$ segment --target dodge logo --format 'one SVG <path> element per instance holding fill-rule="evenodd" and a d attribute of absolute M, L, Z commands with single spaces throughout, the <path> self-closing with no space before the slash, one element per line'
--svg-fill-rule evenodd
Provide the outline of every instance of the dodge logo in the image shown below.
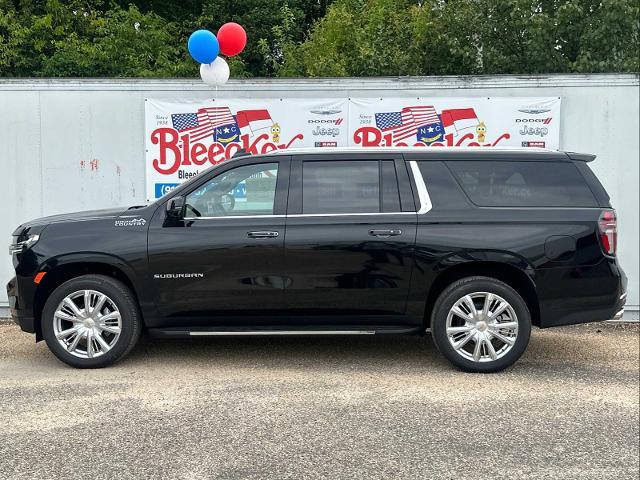
<path fill-rule="evenodd" d="M 552 120 L 552 117 L 549 117 L 545 118 L 519 118 L 514 121 L 517 123 L 535 123 L 550 124 Z"/>

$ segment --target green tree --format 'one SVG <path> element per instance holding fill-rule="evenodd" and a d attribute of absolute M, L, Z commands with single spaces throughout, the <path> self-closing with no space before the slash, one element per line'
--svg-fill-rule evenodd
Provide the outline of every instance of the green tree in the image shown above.
<path fill-rule="evenodd" d="M 164 0 L 125 1 L 85 0 L 0 0 L 0 76 L 197 76 L 199 65 L 189 57 L 186 47 L 188 37 L 195 29 L 206 28 L 214 31 L 225 22 L 235 21 L 244 26 L 248 34 L 248 46 L 240 56 L 229 59 L 233 76 L 273 75 L 276 63 L 265 61 L 265 52 L 278 50 L 276 33 L 284 11 L 294 12 L 295 21 L 287 33 L 288 42 L 301 42 L 314 21 L 323 16 L 330 0 L 309 1 L 305 0 L 187 0 L 179 2 Z"/>
<path fill-rule="evenodd" d="M 428 0 L 420 1 L 398 0 L 338 0 L 329 7 L 326 15 L 314 25 L 307 39 L 300 44 L 290 43 L 283 49 L 285 54 L 278 70 L 278 74 L 290 76 L 345 76 L 520 73 L 638 71 L 640 67 L 638 40 L 640 8 L 635 0 Z"/>
<path fill-rule="evenodd" d="M 39 6 L 29 2 L 23 2 L 21 10 L 7 9 L 0 12 L 0 37 L 6 40 L 0 43 L 5 47 L 0 52 L 0 75 L 16 76 L 176 76 L 186 71 L 180 60 L 183 54 L 174 41 L 175 27 L 153 13 L 142 13 L 133 5 L 125 9 L 118 7 L 104 11 L 100 9 L 102 2 L 93 3 L 84 1 L 64 2 L 57 0 L 49 0 Z"/>
<path fill-rule="evenodd" d="M 242 54 L 229 60 L 232 76 L 339 76 L 492 74 L 509 73 L 528 74 L 558 72 L 627 72 L 640 70 L 638 46 L 640 8 L 637 0 L 237 0 L 14 0 L 0 0 L 0 76 L 24 77 L 29 76 L 118 76 L 197 77 L 199 66 L 189 56 L 186 47 L 188 36 L 198 28 L 216 29 L 225 22 L 236 21 L 246 28 L 248 36 L 247 48 Z"/>
<path fill-rule="evenodd" d="M 225 22 L 233 21 L 242 25 L 247 32 L 248 42 L 247 47 L 240 57 L 244 70 L 234 73 L 254 76 L 273 76 L 275 66 L 273 62 L 269 61 L 269 55 L 277 54 L 279 47 L 278 28 L 287 23 L 292 15 L 295 21 L 287 26 L 287 37 L 292 42 L 299 42 L 303 41 L 311 25 L 325 14 L 327 7 L 331 2 L 330 0 L 239 0 L 232 1 L 223 0 L 204 0 L 202 14 L 191 26 L 189 33 L 196 28 L 208 28 L 213 31 Z"/>

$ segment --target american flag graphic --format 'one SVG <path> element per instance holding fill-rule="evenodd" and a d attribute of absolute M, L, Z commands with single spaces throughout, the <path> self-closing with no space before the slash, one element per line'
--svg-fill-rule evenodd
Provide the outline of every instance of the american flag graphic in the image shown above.
<path fill-rule="evenodd" d="M 189 133 L 191 141 L 196 141 L 213 136 L 216 128 L 234 122 L 234 119 L 228 107 L 208 107 L 199 109 L 197 113 L 190 113 L 172 114 L 171 117 L 173 126 L 178 132 L 182 133 L 186 132 Z"/>
<path fill-rule="evenodd" d="M 413 106 L 404 108 L 399 112 L 391 112 L 375 114 L 376 126 L 385 133 L 392 133 L 393 142 L 402 140 L 415 135 L 419 127 L 425 125 L 439 122 L 439 119 L 433 106 Z"/>
<path fill-rule="evenodd" d="M 432 106 L 416 106 L 412 107 L 407 107 L 407 109 L 411 111 L 417 128 L 421 126 L 440 122 L 439 118 L 434 107 Z"/>
<path fill-rule="evenodd" d="M 207 107 L 209 108 L 200 109 L 199 112 L 202 110 L 206 111 L 213 128 L 214 128 L 236 122 L 232 114 L 230 109 L 227 107 Z"/>

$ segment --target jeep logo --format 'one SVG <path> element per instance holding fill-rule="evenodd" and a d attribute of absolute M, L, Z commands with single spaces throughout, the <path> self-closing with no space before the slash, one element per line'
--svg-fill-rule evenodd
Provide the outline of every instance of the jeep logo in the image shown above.
<path fill-rule="evenodd" d="M 316 136 L 328 136 L 335 137 L 339 135 L 340 133 L 340 129 L 338 128 L 328 128 L 317 126 L 316 127 L 311 133 Z"/>

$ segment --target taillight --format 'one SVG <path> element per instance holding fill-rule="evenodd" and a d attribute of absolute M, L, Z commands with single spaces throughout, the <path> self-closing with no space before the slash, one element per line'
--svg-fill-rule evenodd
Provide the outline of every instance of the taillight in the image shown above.
<path fill-rule="evenodd" d="M 598 222 L 601 242 L 604 252 L 609 255 L 615 255 L 617 248 L 617 220 L 615 210 L 603 210 L 601 214 Z"/>

